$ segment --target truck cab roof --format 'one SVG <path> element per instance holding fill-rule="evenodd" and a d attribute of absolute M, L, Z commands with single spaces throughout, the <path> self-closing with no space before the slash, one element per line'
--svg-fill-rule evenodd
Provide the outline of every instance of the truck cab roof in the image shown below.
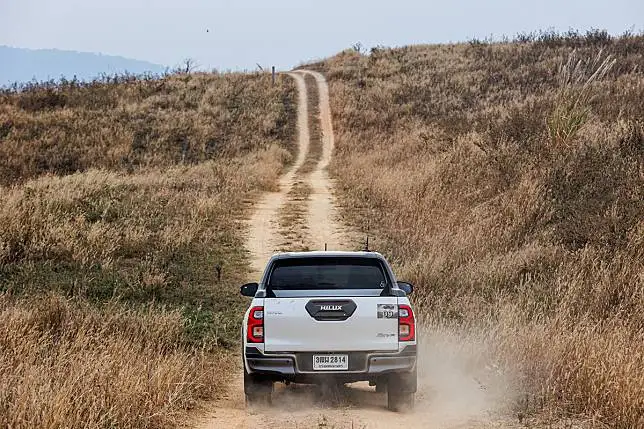
<path fill-rule="evenodd" d="M 379 252 L 365 251 L 306 251 L 304 252 L 286 252 L 278 253 L 272 256 L 271 260 L 300 258 L 331 257 L 345 257 L 370 258 L 384 260 L 385 258 Z"/>

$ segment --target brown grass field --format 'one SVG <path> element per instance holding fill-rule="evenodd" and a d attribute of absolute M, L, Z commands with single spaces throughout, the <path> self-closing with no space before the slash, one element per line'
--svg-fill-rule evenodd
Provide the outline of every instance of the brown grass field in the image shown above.
<path fill-rule="evenodd" d="M 248 272 L 242 221 L 256 193 L 274 188 L 282 167 L 290 161 L 295 129 L 295 88 L 290 79 L 281 76 L 274 87 L 268 74 L 180 75 L 153 80 L 127 78 L 89 83 L 38 84 L 21 92 L 4 91 L 0 96 L 0 290 L 0 427 L 23 428 L 104 427 L 169 427 L 181 423 L 185 410 L 221 392 L 227 369 L 232 367 L 230 350 L 237 351 L 239 322 L 245 304 L 236 292 Z"/>
<path fill-rule="evenodd" d="M 584 34 L 521 36 L 513 43 L 471 42 L 467 44 L 373 49 L 368 55 L 351 49 L 327 60 L 306 66 L 324 72 L 330 83 L 337 145 L 331 172 L 338 181 L 345 218 L 371 237 L 374 248 L 386 254 L 404 277 L 417 285 L 415 302 L 428 326 L 452 326 L 463 331 L 484 332 L 495 363 L 517 375 L 516 411 L 521 415 L 573 416 L 591 422 L 593 427 L 644 428 L 644 36 L 613 37 L 597 31 Z"/>

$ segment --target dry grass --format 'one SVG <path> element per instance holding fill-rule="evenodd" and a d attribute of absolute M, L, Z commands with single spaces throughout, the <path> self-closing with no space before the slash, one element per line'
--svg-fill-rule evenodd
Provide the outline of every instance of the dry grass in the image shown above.
<path fill-rule="evenodd" d="M 593 100 L 594 86 L 595 82 L 603 79 L 614 65 L 616 60 L 609 58 L 602 58 L 601 50 L 595 58 L 588 61 L 577 59 L 574 50 L 567 62 L 560 65 L 559 72 L 559 92 L 556 102 L 556 106 L 548 118 L 547 123 L 551 140 L 556 144 L 567 144 L 572 141 L 588 120 L 591 113 L 590 106 Z"/>
<path fill-rule="evenodd" d="M 414 299 L 425 319 L 436 325 L 485 330 L 499 362 L 517 372 L 522 412 L 544 411 L 585 417 L 598 423 L 623 428 L 644 427 L 644 151 L 644 36 L 630 36 L 614 39 L 598 34 L 557 36 L 549 33 L 538 37 L 525 37 L 518 43 L 421 46 L 394 49 L 374 48 L 368 56 L 351 50 L 311 67 L 324 71 L 330 81 L 337 149 L 332 167 L 348 217 L 358 229 L 370 224 L 373 247 L 390 257 L 404 277 L 419 285 Z M 555 123 L 569 124 L 570 105 L 580 120 L 560 128 Z"/>
<path fill-rule="evenodd" d="M 231 158 L 276 144 L 291 143 L 290 127 L 295 114 L 295 107 L 292 102 L 295 90 L 285 77 L 280 77 L 278 85 L 272 86 L 269 74 L 230 73 L 226 74 L 191 74 L 173 75 L 160 79 L 141 79 L 126 77 L 98 80 L 88 84 L 72 82 L 38 84 L 21 92 L 3 91 L 0 97 L 0 184 L 11 184 L 46 173 L 65 174 L 99 168 L 132 172 L 147 167 L 173 166 L 179 163 L 192 164 L 207 160 Z"/>
<path fill-rule="evenodd" d="M 124 427 L 167 427 L 178 423 L 184 415 L 181 411 L 195 406 L 198 400 L 211 396 L 221 389 L 221 384 L 214 382 L 220 377 L 218 367 L 226 363 L 226 358 L 188 346 L 184 340 L 182 315 L 178 312 L 160 312 L 152 307 L 135 312 L 117 304 L 110 304 L 100 310 L 54 295 L 18 302 L 5 295 L 0 295 L 0 427 L 35 428 L 81 427 L 87 428 Z"/>
<path fill-rule="evenodd" d="M 4 93 L 0 103 L 0 124 L 7 124 L 0 149 L 2 155 L 0 195 L 0 427 L 166 427 L 176 425 L 182 411 L 215 394 L 225 381 L 227 364 L 221 353 L 238 345 L 238 326 L 245 302 L 234 292 L 248 271 L 241 223 L 256 192 L 274 189 L 284 165 L 290 161 L 295 120 L 294 85 L 284 77 L 273 87 L 269 75 L 174 75 L 159 81 L 100 82 L 84 87 L 36 87 L 20 93 Z M 60 105 L 52 105 L 51 93 L 64 98 Z M 43 156 L 52 163 L 42 164 L 34 160 Z"/>

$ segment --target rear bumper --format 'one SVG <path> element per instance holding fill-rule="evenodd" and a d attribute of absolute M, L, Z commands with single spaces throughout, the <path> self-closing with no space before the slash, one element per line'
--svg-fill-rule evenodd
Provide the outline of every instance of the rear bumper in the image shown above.
<path fill-rule="evenodd" d="M 245 348 L 245 359 L 250 372 L 265 375 L 278 380 L 289 380 L 297 382 L 314 382 L 320 379 L 332 378 L 341 379 L 347 382 L 370 380 L 391 373 L 412 371 L 416 367 L 417 354 L 416 345 L 409 345 L 399 352 L 346 352 L 349 356 L 349 369 L 345 371 L 313 371 L 312 364 L 314 353 L 263 353 L 256 348 L 249 346 Z"/>

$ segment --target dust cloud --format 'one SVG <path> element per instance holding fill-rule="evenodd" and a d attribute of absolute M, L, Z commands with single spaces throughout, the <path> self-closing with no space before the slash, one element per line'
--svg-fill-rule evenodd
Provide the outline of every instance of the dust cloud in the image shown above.
<path fill-rule="evenodd" d="M 272 407 L 247 408 L 244 403 L 241 376 L 231 387 L 234 395 L 219 403 L 207 421 L 196 426 L 204 428 L 254 428 L 261 424 L 265 427 L 304 429 L 323 428 L 346 429 L 379 429 L 403 427 L 409 429 L 520 428 L 511 412 L 517 397 L 516 382 L 511 370 L 500 363 L 508 361 L 495 354 L 495 349 L 485 333 L 468 331 L 436 325 L 419 328 L 419 384 L 415 409 L 408 413 L 397 413 L 386 410 L 387 401 L 386 393 L 378 393 L 365 382 L 342 386 L 322 388 L 315 386 L 276 383 Z"/>
<path fill-rule="evenodd" d="M 496 355 L 484 332 L 466 332 L 457 328 L 449 328 L 434 325 L 422 327 L 419 344 L 419 389 L 417 394 L 415 415 L 419 420 L 416 427 L 430 428 L 473 427 L 484 427 L 503 420 L 503 416 L 509 415 L 518 396 L 517 382 L 512 369 L 502 365 L 506 360 Z"/>
<path fill-rule="evenodd" d="M 514 379 L 509 370 L 502 368 L 483 332 L 476 333 L 438 326 L 425 326 L 421 331 L 419 345 L 419 387 L 414 411 L 402 415 L 386 410 L 386 394 L 377 392 L 366 383 L 356 383 L 329 390 L 325 390 L 315 386 L 278 386 L 274 394 L 273 406 L 269 409 L 253 411 L 259 416 L 287 428 L 317 428 L 321 427 L 379 429 L 396 427 L 434 429 L 513 427 L 514 423 L 508 416 L 517 395 Z"/>

